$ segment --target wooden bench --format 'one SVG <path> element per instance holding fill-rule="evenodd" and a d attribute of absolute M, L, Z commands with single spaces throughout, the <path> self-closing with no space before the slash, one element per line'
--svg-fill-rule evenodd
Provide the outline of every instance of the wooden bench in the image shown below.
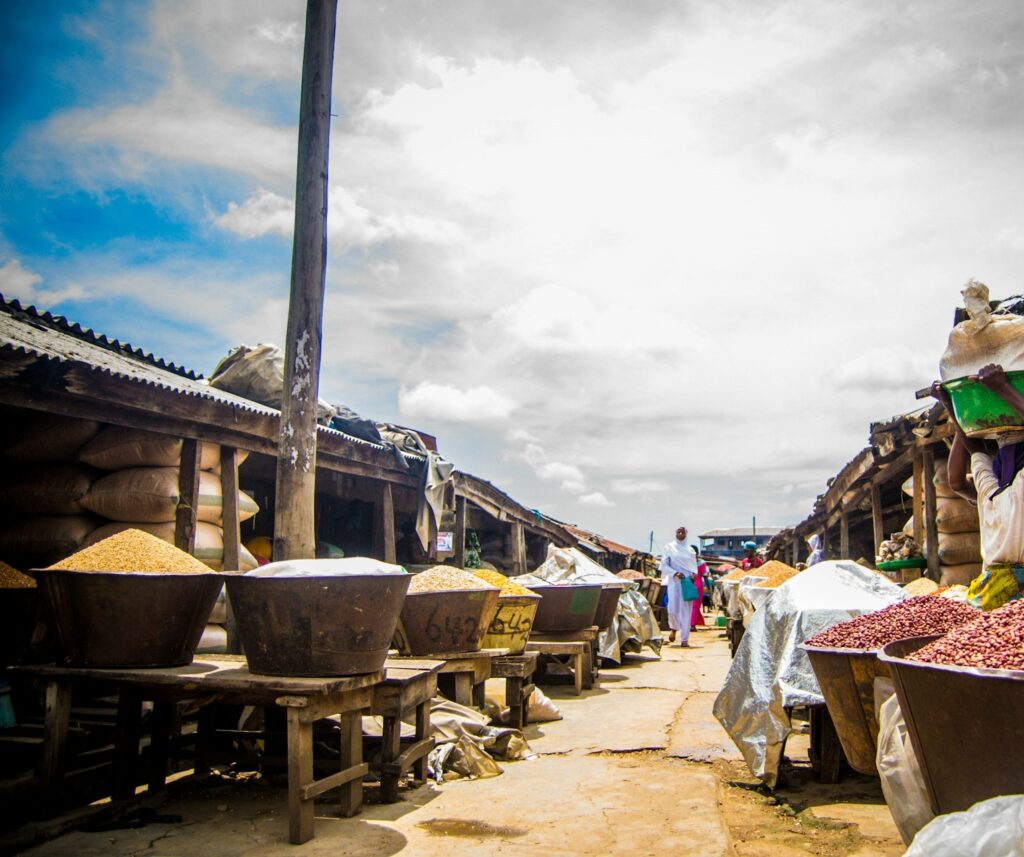
<path fill-rule="evenodd" d="M 596 626 L 571 632 L 536 634 L 532 634 L 527 646 L 527 651 L 535 651 L 546 656 L 570 656 L 574 667 L 573 671 L 577 693 L 584 689 L 591 689 L 598 676 L 597 663 L 597 639 L 600 631 Z M 575 644 L 585 644 L 581 659 L 577 658 Z M 568 647 L 562 651 L 556 647 Z"/>
<path fill-rule="evenodd" d="M 398 788 L 401 778 L 411 769 L 413 773 L 413 781 L 421 784 L 427 780 L 427 757 L 436 744 L 430 734 L 430 714 L 431 702 L 437 691 L 437 675 L 443 664 L 437 660 L 405 661 L 388 660 L 385 665 L 386 675 L 384 681 L 374 687 L 373 693 L 372 714 L 383 718 L 383 730 L 380 774 L 382 803 L 392 803 L 398 800 Z M 415 715 L 415 734 L 412 742 L 403 752 L 401 742 L 401 724 L 413 711 Z"/>
<path fill-rule="evenodd" d="M 510 725 L 522 730 L 528 722 L 528 711 L 530 699 L 535 687 L 532 681 L 539 656 L 538 652 L 528 651 L 518 655 L 506 655 L 492 659 L 492 678 L 504 678 L 506 703 L 510 710 Z"/>
<path fill-rule="evenodd" d="M 493 658 L 508 655 L 508 649 L 485 649 L 474 652 L 439 654 L 433 654 L 421 656 L 391 656 L 387 661 L 397 667 L 407 663 L 419 663 L 424 659 L 442 662 L 437 684 L 439 692 L 447 698 L 459 704 L 483 709 L 485 701 L 485 682 L 491 675 L 491 665 Z"/>
<path fill-rule="evenodd" d="M 111 796 L 116 800 L 134 796 L 137 780 L 142 701 L 154 701 L 153 728 L 148 781 L 152 789 L 162 788 L 166 777 L 168 740 L 167 725 L 178 700 L 207 698 L 226 704 L 282 707 L 287 715 L 287 739 L 289 841 L 298 845 L 313 838 L 314 799 L 332 789 L 340 789 L 340 813 L 344 818 L 357 814 L 362 806 L 362 779 L 369 769 L 362 759 L 361 716 L 371 710 L 374 686 L 384 680 L 383 672 L 348 677 L 326 678 L 275 677 L 251 674 L 241 656 L 222 655 L 203 657 L 187 666 L 161 669 L 76 669 L 57 666 L 30 666 L 14 668 L 19 674 L 45 683 L 46 702 L 43 749 L 38 774 L 44 813 L 52 815 L 60 809 L 65 744 L 67 739 L 72 687 L 80 685 L 108 688 L 119 695 L 115 752 L 115 780 Z M 321 780 L 313 778 L 313 722 L 330 715 L 340 715 L 340 769 Z M 211 737 L 200 723 L 199 746 Z"/>

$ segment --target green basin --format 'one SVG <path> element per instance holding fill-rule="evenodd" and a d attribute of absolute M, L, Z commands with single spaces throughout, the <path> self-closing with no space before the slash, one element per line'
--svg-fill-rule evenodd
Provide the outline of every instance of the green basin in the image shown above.
<path fill-rule="evenodd" d="M 949 393 L 957 421 L 968 436 L 991 437 L 1004 432 L 1024 429 L 1021 416 L 997 394 L 986 387 L 975 378 L 965 377 L 946 382 L 942 385 Z M 1024 394 L 1024 371 L 1011 371 L 1006 373 L 1011 385 Z"/>

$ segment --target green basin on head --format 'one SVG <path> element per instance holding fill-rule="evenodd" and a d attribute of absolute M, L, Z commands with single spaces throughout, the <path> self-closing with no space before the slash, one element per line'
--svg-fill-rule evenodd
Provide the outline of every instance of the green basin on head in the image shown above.
<path fill-rule="evenodd" d="M 981 437 L 996 436 L 1003 432 L 1024 429 L 1024 423 L 1018 413 L 997 394 L 986 387 L 975 378 L 965 377 L 945 382 L 943 386 L 949 394 L 957 421 L 968 435 Z M 1012 371 L 1006 373 L 1011 385 L 1024 394 L 1024 371 Z"/>

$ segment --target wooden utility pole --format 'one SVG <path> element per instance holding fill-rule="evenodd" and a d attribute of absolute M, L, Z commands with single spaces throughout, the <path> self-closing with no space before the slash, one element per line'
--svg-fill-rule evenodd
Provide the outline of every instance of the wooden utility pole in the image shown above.
<path fill-rule="evenodd" d="M 316 461 L 316 410 L 318 401 L 327 242 L 328 169 L 331 93 L 337 9 L 337 0 L 307 0 L 306 22 L 300 102 L 294 235 L 279 448 L 276 477 L 274 560 L 310 558 L 315 556 L 314 510 Z"/>

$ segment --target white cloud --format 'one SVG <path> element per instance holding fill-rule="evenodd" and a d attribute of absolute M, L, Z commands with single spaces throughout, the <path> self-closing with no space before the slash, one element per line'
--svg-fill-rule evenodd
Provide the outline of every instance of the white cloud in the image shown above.
<path fill-rule="evenodd" d="M 11 258 L 0 269 L 0 293 L 8 300 L 17 299 L 23 304 L 35 305 L 42 309 L 48 309 L 66 300 L 79 300 L 88 297 L 86 290 L 77 283 L 70 282 L 61 288 L 53 288 L 41 289 L 37 287 L 43 282 L 42 276 L 23 267 L 19 259 Z"/>
<path fill-rule="evenodd" d="M 495 422 L 508 418 L 515 408 L 514 402 L 491 388 L 482 385 L 463 391 L 451 385 L 423 381 L 411 388 L 403 386 L 399 392 L 399 407 L 402 414 L 414 418 L 470 423 L 482 423 Z"/>
<path fill-rule="evenodd" d="M 923 388 L 938 377 L 938 360 L 936 355 L 927 355 L 904 346 L 884 346 L 870 348 L 862 352 L 851 355 L 849 359 L 839 365 L 834 376 L 834 382 L 838 389 L 861 390 L 869 393 L 883 389 L 894 390 L 911 390 Z"/>
<path fill-rule="evenodd" d="M 618 493 L 630 495 L 664 492 L 669 490 L 670 486 L 667 481 L 659 479 L 624 478 L 612 480 L 611 485 L 612 489 Z"/>
<path fill-rule="evenodd" d="M 577 502 L 584 506 L 601 507 L 609 508 L 616 505 L 611 501 L 601 492 L 594 492 L 583 495 L 578 498 Z"/>

